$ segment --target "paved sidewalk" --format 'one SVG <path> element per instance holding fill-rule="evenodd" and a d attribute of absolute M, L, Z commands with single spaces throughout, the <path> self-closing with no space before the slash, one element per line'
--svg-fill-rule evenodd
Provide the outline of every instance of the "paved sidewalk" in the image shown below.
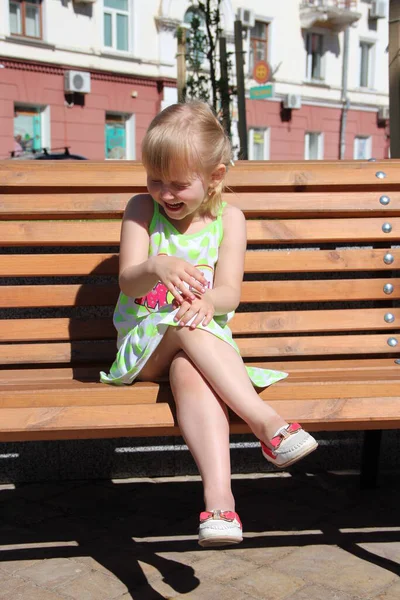
<path fill-rule="evenodd" d="M 196 477 L 36 484 L 0 486 L 0 600 L 153 600 L 174 598 L 225 600 L 398 600 L 400 596 L 400 478 L 398 473 L 381 477 L 380 489 L 364 492 L 358 491 L 358 478 L 354 475 L 328 473 L 313 475 L 284 473 L 234 477 L 234 490 L 237 500 L 237 508 L 245 526 L 245 540 L 241 545 L 222 550 L 201 549 L 196 542 L 197 513 L 202 509 L 200 481 Z"/>

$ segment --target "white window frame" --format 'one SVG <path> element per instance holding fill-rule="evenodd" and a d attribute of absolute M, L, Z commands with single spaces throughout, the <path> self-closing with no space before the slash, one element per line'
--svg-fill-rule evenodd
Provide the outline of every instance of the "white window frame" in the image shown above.
<path fill-rule="evenodd" d="M 360 89 L 374 89 L 375 58 L 376 50 L 376 40 L 366 39 L 360 38 L 359 43 L 359 49 L 358 72 L 358 85 Z M 368 55 L 368 64 L 367 85 L 362 87 L 361 82 L 361 44 L 365 44 L 370 47 Z"/>
<path fill-rule="evenodd" d="M 325 82 L 325 51 L 324 53 L 326 42 L 326 33 L 322 32 L 318 30 L 309 30 L 305 33 L 306 51 L 306 63 L 305 80 L 309 82 L 317 82 L 321 83 Z M 309 39 L 311 40 L 311 35 L 318 35 L 322 37 L 321 59 L 320 78 L 312 78 L 312 54 L 309 50 L 310 43 Z"/>
<path fill-rule="evenodd" d="M 126 147 L 126 159 L 110 158 L 105 158 L 105 160 L 136 160 L 136 117 L 134 113 L 132 114 L 122 113 L 114 111 L 106 111 L 105 116 L 105 124 L 106 122 L 107 116 L 112 115 L 125 118 L 125 125 Z"/>
<path fill-rule="evenodd" d="M 42 143 L 41 148 L 45 148 L 51 151 L 51 127 L 50 106 L 36 105 L 30 103 L 18 102 L 14 102 L 14 111 L 20 107 L 26 108 L 34 110 L 39 109 L 41 116 L 40 122 L 41 142 Z"/>
<path fill-rule="evenodd" d="M 264 137 L 264 148 L 263 157 L 261 160 L 270 160 L 270 128 L 260 127 L 251 127 L 248 132 L 249 160 L 256 160 L 254 157 L 253 147 L 254 145 L 254 134 L 255 132 L 259 133 L 263 133 Z"/>
<path fill-rule="evenodd" d="M 127 12 L 111 8 L 105 6 L 103 0 L 102 13 L 102 18 L 100 18 L 102 47 L 104 52 L 115 53 L 125 55 L 134 53 L 135 32 L 134 9 L 133 0 L 128 0 L 128 10 Z M 119 14 L 126 14 L 128 18 L 128 50 L 121 50 L 116 47 L 117 35 L 117 22 L 116 15 Z M 105 46 L 104 27 L 104 13 L 111 14 L 112 20 L 112 36 L 113 46 Z"/>
<path fill-rule="evenodd" d="M 321 132 L 309 131 L 305 133 L 304 160 L 323 160 L 324 154 L 324 134 Z M 317 155 L 318 153 L 317 159 L 310 159 L 310 134 L 318 135 L 318 144 Z"/>
<path fill-rule="evenodd" d="M 369 160 L 372 156 L 372 136 L 362 135 L 358 135 L 354 137 L 353 152 L 353 159 L 356 160 Z M 361 159 L 357 157 L 358 153 L 358 150 L 357 146 L 358 144 L 358 140 L 362 140 L 360 139 L 368 141 L 367 142 L 366 146 L 367 150 L 367 156 Z"/>

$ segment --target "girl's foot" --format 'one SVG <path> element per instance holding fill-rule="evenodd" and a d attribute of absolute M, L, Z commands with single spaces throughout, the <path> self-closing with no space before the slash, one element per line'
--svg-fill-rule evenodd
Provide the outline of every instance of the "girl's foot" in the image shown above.
<path fill-rule="evenodd" d="M 199 537 L 199 544 L 204 547 L 220 546 L 239 543 L 243 540 L 242 531 L 242 524 L 237 513 L 231 511 L 213 510 L 211 511 L 205 511 L 200 514 Z"/>
<path fill-rule="evenodd" d="M 284 426 L 277 431 L 275 435 L 268 443 L 268 445 L 261 441 L 262 452 L 264 457 L 278 468 L 285 468 L 290 466 L 316 449 L 318 445 L 317 441 L 308 433 L 302 429 L 301 425 L 297 423 Z"/>

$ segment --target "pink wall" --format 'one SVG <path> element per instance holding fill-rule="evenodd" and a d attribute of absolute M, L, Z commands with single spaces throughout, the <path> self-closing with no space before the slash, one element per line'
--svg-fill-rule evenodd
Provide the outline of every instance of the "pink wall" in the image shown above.
<path fill-rule="evenodd" d="M 159 111 L 162 98 L 162 81 L 107 73 L 91 72 L 91 93 L 84 96 L 84 106 L 75 105 L 71 107 L 66 106 L 64 92 L 64 68 L 56 66 L 25 63 L 5 59 L 1 61 L 6 67 L 0 71 L 0 158 L 6 158 L 14 147 L 13 130 L 14 102 L 50 106 L 51 134 L 51 148 L 70 146 L 70 152 L 82 155 L 90 159 L 104 160 L 104 133 L 105 115 L 106 111 L 135 114 L 136 120 L 136 157 L 140 159 L 140 146 L 145 132 L 151 120 Z M 132 91 L 137 92 L 137 98 L 132 97 Z"/>
<path fill-rule="evenodd" d="M 324 133 L 324 160 L 335 160 L 339 158 L 340 123 L 341 109 L 303 105 L 301 109 L 291 110 L 291 120 L 286 122 L 281 119 L 281 104 L 277 102 L 270 102 L 262 100 L 247 100 L 246 104 L 247 114 L 247 127 L 270 127 L 270 160 L 304 160 L 304 138 L 307 131 Z M 353 159 L 354 136 L 372 136 L 372 156 L 378 159 L 388 158 L 389 141 L 387 128 L 377 126 L 377 112 L 358 111 L 349 109 L 347 118 L 345 159 Z"/>

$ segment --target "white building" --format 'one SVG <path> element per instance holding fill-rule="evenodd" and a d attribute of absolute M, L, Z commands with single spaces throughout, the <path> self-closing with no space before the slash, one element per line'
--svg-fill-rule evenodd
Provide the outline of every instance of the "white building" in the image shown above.
<path fill-rule="evenodd" d="M 0 79 L 0 158 L 19 148 L 64 147 L 90 158 L 140 158 L 140 142 L 151 119 L 163 106 L 176 101 L 176 58 L 177 50 L 176 29 L 196 2 L 187 0 L 61 0 L 0 0 Z M 246 102 L 250 157 L 279 159 L 338 158 L 342 142 L 342 155 L 348 158 L 386 157 L 388 150 L 387 114 L 388 96 L 388 2 L 354 0 L 221 0 L 223 26 L 228 42 L 228 50 L 233 51 L 234 20 L 240 13 L 245 29 L 244 42 L 247 97 Z M 250 88 L 260 88 L 252 76 L 253 63 L 265 59 L 271 67 L 272 98 L 250 99 Z M 349 58 L 344 61 L 346 38 Z M 347 76 L 347 90 L 343 88 L 345 72 Z M 75 88 L 87 93 L 72 93 Z M 74 71 L 83 73 L 76 79 Z"/>

